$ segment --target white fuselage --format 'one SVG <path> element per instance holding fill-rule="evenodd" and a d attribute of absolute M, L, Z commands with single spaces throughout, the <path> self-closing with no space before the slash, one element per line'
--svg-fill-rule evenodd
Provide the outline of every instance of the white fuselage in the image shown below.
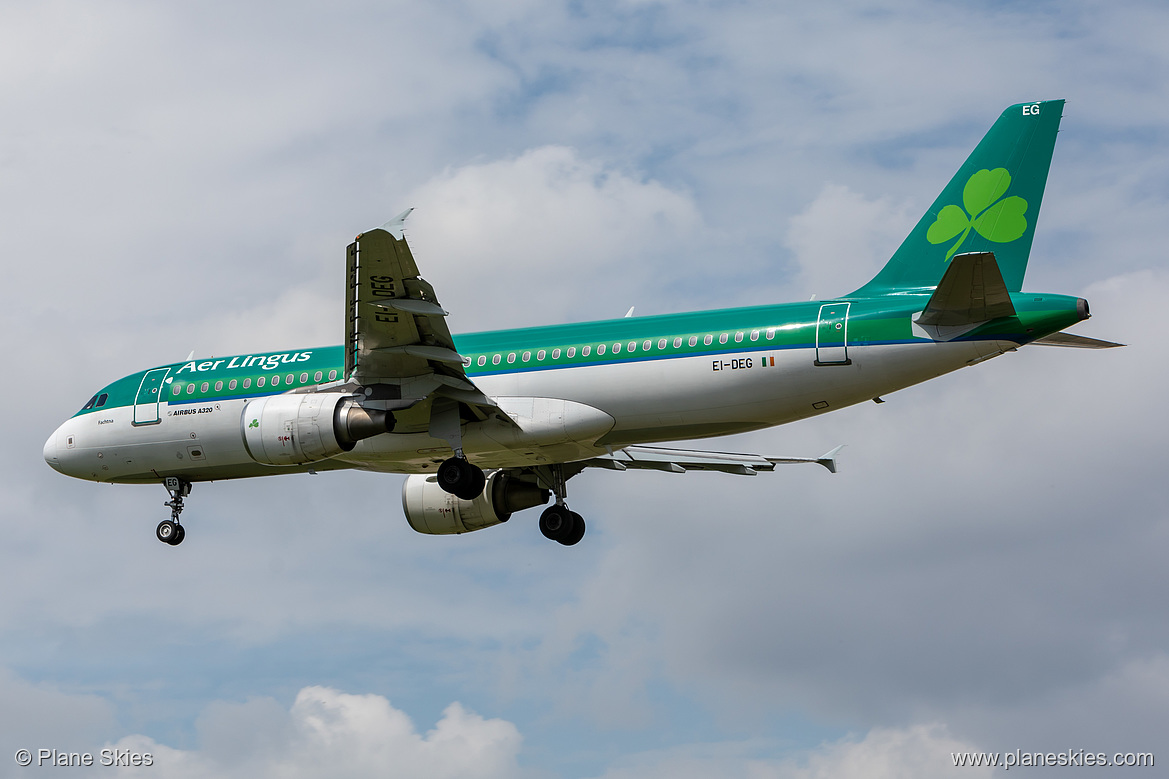
<path fill-rule="evenodd" d="M 468 458 L 485 468 L 518 467 L 583 459 L 627 445 L 723 435 L 782 424 L 858 403 L 929 379 L 1014 348 L 1015 343 L 994 341 L 920 342 L 848 347 L 849 364 L 816 365 L 814 348 L 755 350 L 711 356 L 679 356 L 674 358 L 592 366 L 586 365 L 480 376 L 475 384 L 520 426 L 493 421 L 463 424 L 463 444 Z M 170 474 L 197 481 L 344 468 L 407 473 L 429 472 L 452 453 L 448 442 L 423 433 L 384 434 L 360 441 L 352 451 L 302 466 L 271 466 L 256 462 L 245 447 L 243 414 L 250 397 L 191 402 L 160 400 L 157 424 L 133 425 L 134 406 L 121 406 L 70 418 L 45 443 L 45 459 L 59 471 L 83 479 L 116 482 L 156 482 Z"/>

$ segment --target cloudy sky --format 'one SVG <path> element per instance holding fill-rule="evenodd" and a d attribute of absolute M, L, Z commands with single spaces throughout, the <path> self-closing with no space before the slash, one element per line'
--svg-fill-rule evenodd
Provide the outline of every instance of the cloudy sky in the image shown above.
<path fill-rule="evenodd" d="M 1154 323 L 1169 292 L 1163 233 L 1169 220 L 1169 11 L 1162 2 L 704 2 L 497 0 L 490 2 L 179 3 L 46 1 L 0 3 L 0 300 L 10 441 L 0 455 L 0 777 L 40 775 L 13 763 L 16 748 L 151 752 L 154 767 L 93 770 L 94 774 L 163 777 L 419 777 L 752 778 L 991 776 L 984 769 L 952 768 L 953 751 L 1150 752 L 1169 763 L 1169 492 L 1164 474 L 1169 350 Z M 545 541 L 531 511 L 500 527 L 452 539 L 415 535 L 400 514 L 401 477 L 348 472 L 196 486 L 184 517 L 190 533 L 177 550 L 159 545 L 152 529 L 166 514 L 162 487 L 101 486 L 60 477 L 40 459 L 44 438 L 99 387 L 124 374 L 185 357 L 339 343 L 344 248 L 354 235 L 413 205 L 409 240 L 459 331 L 687 310 L 841 295 L 869 279 L 1007 104 L 1067 98 L 1026 288 L 1089 297 L 1095 317 L 1074 331 L 1132 345 L 1101 353 L 1034 347 L 834 415 L 716 443 L 727 450 L 814 455 L 846 442 L 840 474 L 798 468 L 750 479 L 715 474 L 587 473 L 571 482 L 573 507 L 589 518 L 589 537 L 571 550 Z"/>

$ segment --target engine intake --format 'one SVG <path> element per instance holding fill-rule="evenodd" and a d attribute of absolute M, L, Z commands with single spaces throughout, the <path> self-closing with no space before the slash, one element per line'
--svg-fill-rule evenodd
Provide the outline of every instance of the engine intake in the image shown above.
<path fill-rule="evenodd" d="M 489 474 L 483 493 L 471 500 L 464 500 L 442 490 L 434 475 L 410 475 L 405 481 L 402 494 L 403 510 L 410 525 L 416 532 L 435 535 L 459 534 L 485 528 L 508 521 L 513 512 L 547 503 L 551 492 L 501 470 Z"/>
<path fill-rule="evenodd" d="M 270 465 L 298 465 L 322 460 L 353 450 L 357 441 L 393 430 L 395 420 L 390 412 L 364 408 L 356 403 L 351 396 L 340 393 L 310 393 L 272 396 L 252 400 L 245 406 L 241 420 L 243 440 L 249 455 L 258 462 Z"/>

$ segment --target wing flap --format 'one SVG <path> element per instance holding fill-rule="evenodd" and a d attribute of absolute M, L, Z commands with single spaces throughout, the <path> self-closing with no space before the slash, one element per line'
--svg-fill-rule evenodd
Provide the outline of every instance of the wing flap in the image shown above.
<path fill-rule="evenodd" d="M 761 471 L 773 471 L 776 465 L 812 463 L 820 464 L 834 474 L 837 468 L 836 456 L 842 445 L 819 457 L 769 457 L 753 454 L 717 452 L 642 446 L 629 446 L 612 453 L 583 461 L 584 467 L 600 467 L 615 470 L 638 469 L 683 473 L 693 470 L 715 471 L 739 475 L 752 476 Z"/>

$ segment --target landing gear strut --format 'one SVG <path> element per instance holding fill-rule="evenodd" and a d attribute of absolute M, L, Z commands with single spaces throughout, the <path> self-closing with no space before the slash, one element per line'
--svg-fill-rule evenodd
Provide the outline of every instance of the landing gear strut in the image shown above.
<path fill-rule="evenodd" d="M 164 481 L 164 485 L 170 495 L 171 500 L 163 504 L 171 508 L 171 519 L 160 522 L 156 529 L 156 537 L 164 543 L 175 546 L 181 543 L 185 537 L 185 530 L 179 521 L 179 517 L 184 507 L 184 498 L 191 493 L 192 486 L 190 482 L 174 477 L 167 477 Z"/>
<path fill-rule="evenodd" d="M 486 477 L 482 469 L 468 461 L 460 451 L 453 457 L 448 459 L 441 464 L 437 472 L 437 482 L 443 490 L 464 500 L 472 500 L 481 494 L 486 483 Z"/>
<path fill-rule="evenodd" d="M 586 530 L 586 523 L 581 515 L 570 510 L 566 503 L 566 479 L 564 478 L 562 466 L 556 465 L 541 469 L 541 475 L 557 497 L 555 504 L 544 510 L 540 517 L 539 526 L 542 533 L 545 537 L 566 546 L 574 545 L 582 539 Z"/>

